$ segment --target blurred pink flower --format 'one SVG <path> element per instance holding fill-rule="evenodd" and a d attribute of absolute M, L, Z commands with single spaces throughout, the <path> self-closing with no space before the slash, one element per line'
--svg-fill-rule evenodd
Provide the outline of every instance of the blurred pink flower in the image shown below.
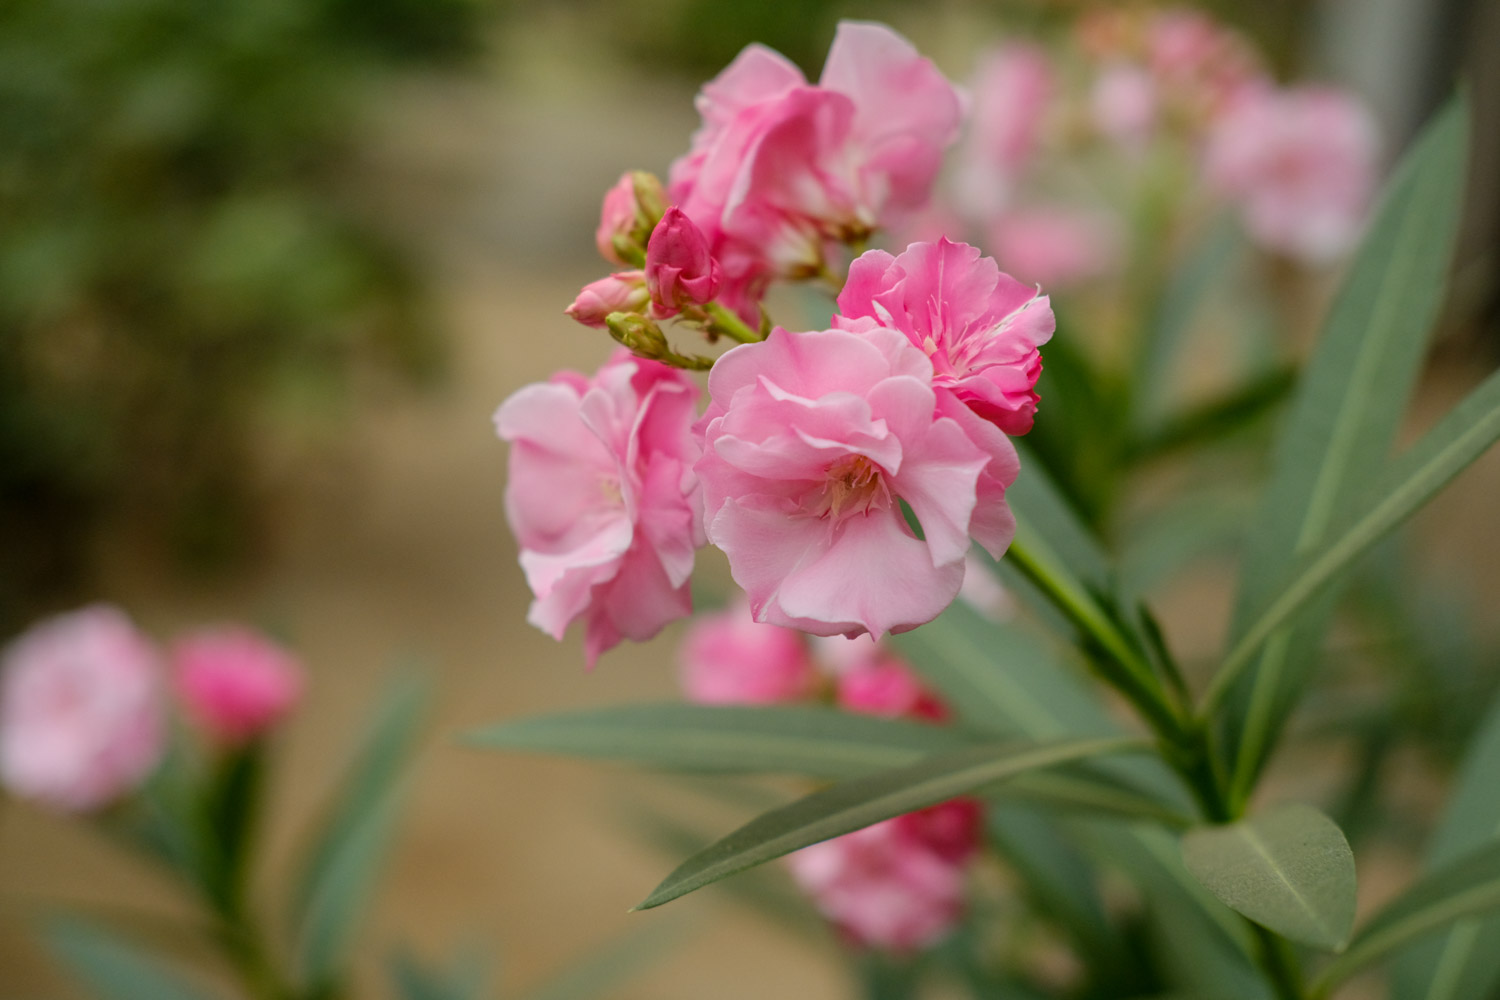
<path fill-rule="evenodd" d="M 1014 458 L 1005 440 L 973 439 L 959 420 L 938 412 L 930 362 L 898 332 L 877 328 L 861 335 L 838 330 L 792 334 L 777 328 L 765 342 L 743 345 L 724 354 L 710 373 L 711 403 L 700 425 L 705 431 L 704 456 L 696 466 L 702 483 L 708 538 L 728 555 L 732 576 L 747 591 L 756 619 L 821 635 L 900 632 L 933 619 L 958 593 L 971 529 L 988 518 L 1009 517 L 1002 495 L 983 498 L 1001 511 L 977 510 L 980 480 L 992 463 Z M 917 538 L 906 524 L 900 501 L 907 503 L 924 529 L 925 540 Z"/>
<path fill-rule="evenodd" d="M 244 627 L 228 626 L 198 630 L 175 641 L 171 651 L 177 693 L 187 715 L 205 732 L 219 742 L 232 746 L 247 743 L 276 726 L 300 701 L 304 681 L 301 666 L 290 653 L 260 633 Z"/>
<path fill-rule="evenodd" d="M 898 256 L 877 250 L 867 252 L 852 263 L 834 321 L 838 328 L 859 331 L 881 328 L 897 330 L 932 361 L 935 387 L 952 393 L 971 409 L 1009 434 L 1025 434 L 1031 427 L 1037 402 L 1034 386 L 1042 367 L 1038 348 L 1054 333 L 1055 321 L 1047 296 L 1001 272 L 993 259 L 981 256 L 978 248 L 942 239 L 935 243 L 914 243 Z"/>
<path fill-rule="evenodd" d="M 765 46 L 748 46 L 696 99 L 703 122 L 688 153 L 672 164 L 669 195 L 707 235 L 713 255 L 724 265 L 727 298 L 740 297 L 743 312 L 772 276 L 805 277 L 823 266 L 826 243 L 861 239 L 899 215 L 925 206 L 945 148 L 956 139 L 961 113 L 960 98 L 951 84 L 901 36 L 881 24 L 841 22 L 818 85 L 809 85 L 795 65 Z"/>
<path fill-rule="evenodd" d="M 678 207 L 668 208 L 652 232 L 647 246 L 645 275 L 654 313 L 661 318 L 676 315 L 684 305 L 708 303 L 716 297 L 721 281 L 721 267 L 710 255 L 708 244 L 702 232 Z"/>
<path fill-rule="evenodd" d="M 1215 123 L 1205 155 L 1205 171 L 1211 187 L 1239 204 L 1249 234 L 1261 245 L 1309 263 L 1327 263 L 1350 250 L 1360 235 L 1375 187 L 1378 147 L 1377 129 L 1369 110 L 1350 94 L 1330 88 L 1312 86 L 1287 89 L 1256 88 L 1241 95 Z"/>
<path fill-rule="evenodd" d="M 941 700 L 925 686 L 912 668 L 893 651 L 882 646 L 876 646 L 861 660 L 855 661 L 836 675 L 836 696 L 839 707 L 851 712 L 894 718 L 913 718 L 936 722 L 947 721 L 948 710 Z"/>
<path fill-rule="evenodd" d="M 1094 126 L 1099 132 L 1131 151 L 1139 151 L 1145 146 L 1156 128 L 1158 115 L 1158 97 L 1157 86 L 1150 74 L 1140 67 L 1132 64 L 1116 64 L 1105 67 L 1095 80 L 1090 92 L 1089 109 Z"/>
<path fill-rule="evenodd" d="M 138 787 L 156 767 L 165 751 L 166 729 L 158 650 L 116 607 L 97 605 L 40 622 L 13 642 L 0 657 L 0 780 L 18 797 L 33 799 L 68 812 L 86 812 L 102 808 Z"/>
<path fill-rule="evenodd" d="M 747 602 L 741 600 L 722 612 L 697 616 L 679 648 L 680 677 L 688 700 L 704 704 L 772 704 L 798 701 L 812 694 L 817 682 L 816 671 L 802 635 L 793 630 L 754 621 Z"/>
<path fill-rule="evenodd" d="M 965 906 L 965 866 L 978 849 L 981 814 L 973 800 L 956 800 L 914 813 L 903 815 L 793 853 L 786 858 L 795 880 L 813 899 L 821 912 L 855 945 L 911 954 L 937 943 L 959 923 Z"/>
<path fill-rule="evenodd" d="M 1190 113 L 1212 113 L 1264 78 L 1264 69 L 1249 42 L 1235 30 L 1202 11 L 1190 8 L 1169 8 L 1150 15 L 1145 28 L 1146 62 L 1164 94 L 1173 98 Z"/>
<path fill-rule="evenodd" d="M 639 270 L 618 272 L 585 285 L 573 303 L 564 312 L 575 320 L 590 327 L 603 328 L 608 315 L 615 312 L 640 312 L 650 301 L 644 272 Z"/>
<path fill-rule="evenodd" d="M 995 621 L 1006 621 L 1013 617 L 1016 609 L 1013 598 L 983 558 L 972 552 L 968 556 L 964 581 L 959 594 L 959 599 L 983 616 Z"/>
<path fill-rule="evenodd" d="M 1021 279 L 1054 288 L 1068 287 L 1108 275 L 1121 264 L 1122 239 L 1114 220 L 1104 212 L 1055 206 L 1020 209 L 996 217 L 988 235 L 998 263 Z"/>
<path fill-rule="evenodd" d="M 970 123 L 956 180 L 961 205 L 979 218 L 986 218 L 1009 204 L 1016 184 L 1036 153 L 1054 91 L 1053 71 L 1046 50 L 1031 43 L 1012 43 L 991 50 L 982 56 L 972 82 Z"/>
<path fill-rule="evenodd" d="M 559 640 L 573 620 L 584 619 L 587 664 L 623 639 L 646 640 L 668 622 L 691 613 L 688 585 L 696 547 L 703 543 L 692 467 L 699 450 L 691 429 L 698 390 L 684 372 L 619 352 L 592 377 L 564 371 L 546 383 L 526 386 L 505 401 L 494 416 L 499 437 L 511 443 L 506 513 L 521 546 L 520 562 L 536 598 L 527 619 Z"/>

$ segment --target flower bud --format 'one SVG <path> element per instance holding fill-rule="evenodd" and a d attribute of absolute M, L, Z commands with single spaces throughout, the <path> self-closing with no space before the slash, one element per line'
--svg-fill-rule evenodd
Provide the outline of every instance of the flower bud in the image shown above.
<path fill-rule="evenodd" d="M 711 254 L 703 232 L 676 206 L 667 209 L 652 233 L 647 246 L 645 276 L 653 308 L 658 316 L 667 317 L 677 314 L 684 305 L 700 305 L 712 301 L 717 294 L 721 280 L 721 267 Z"/>
<path fill-rule="evenodd" d="M 654 175 L 643 171 L 625 172 L 603 198 L 601 216 L 596 233 L 596 246 L 605 259 L 618 264 L 641 264 L 644 259 L 645 246 L 653 229 L 665 210 L 665 197 L 661 183 Z"/>
<path fill-rule="evenodd" d="M 589 327 L 604 328 L 607 315 L 615 312 L 632 313 L 642 311 L 649 301 L 644 272 L 636 270 L 618 272 L 586 285 L 565 312 L 571 318 Z"/>
<path fill-rule="evenodd" d="M 300 700 L 303 684 L 301 668 L 289 653 L 260 634 L 244 627 L 227 627 L 198 631 L 178 641 L 172 649 L 177 692 L 188 715 L 206 734 L 222 745 L 239 746 L 249 742 L 278 724 Z"/>
<path fill-rule="evenodd" d="M 654 321 L 640 314 L 616 312 L 606 316 L 605 324 L 614 339 L 640 357 L 657 360 L 663 359 L 669 352 L 667 342 L 660 328 Z"/>

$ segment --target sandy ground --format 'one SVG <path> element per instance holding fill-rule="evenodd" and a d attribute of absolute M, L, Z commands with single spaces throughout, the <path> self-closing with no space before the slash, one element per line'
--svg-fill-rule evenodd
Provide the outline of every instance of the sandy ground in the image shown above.
<path fill-rule="evenodd" d="M 647 925 L 673 920 L 684 940 L 613 997 L 683 1000 L 848 996 L 845 974 L 824 940 L 800 940 L 710 890 L 651 915 L 625 913 L 676 861 L 620 834 L 615 820 L 634 797 L 651 794 L 652 779 L 592 764 L 482 754 L 456 745 L 455 734 L 486 721 L 583 706 L 674 696 L 671 630 L 656 643 L 611 653 L 594 674 L 584 674 L 576 639 L 559 646 L 524 623 L 527 594 L 501 513 L 505 450 L 493 438 L 488 415 L 506 394 L 561 367 L 593 368 L 608 344 L 559 315 L 577 287 L 601 272 L 587 252 L 599 193 L 626 164 L 662 169 L 693 124 L 686 92 L 668 88 L 626 105 L 614 78 L 578 75 L 561 88 L 544 51 L 505 69 L 505 87 L 426 85 L 391 95 L 402 141 L 381 146 L 376 161 L 394 182 L 393 219 L 425 243 L 456 342 L 452 379 L 438 395 L 381 399 L 361 411 L 347 443 L 324 463 L 294 466 L 270 557 L 242 580 L 209 587 L 176 581 L 129 552 L 114 554 L 99 595 L 120 602 L 156 633 L 232 617 L 273 623 L 288 634 L 313 673 L 308 699 L 282 741 L 262 899 L 273 911 L 302 828 L 333 781 L 382 679 L 396 661 L 415 658 L 435 683 L 436 702 L 415 768 L 402 836 L 365 926 L 361 997 L 382 995 L 373 984 L 381 955 L 399 943 L 436 957 L 467 943 L 491 956 L 512 996 L 591 949 Z M 13 804 L 0 811 L 0 1000 L 70 996 L 25 931 L 40 906 L 107 904 L 173 914 L 181 909 L 152 872 L 128 863 L 82 826 Z M 1495 607 L 1497 541 L 1487 522 L 1500 472 L 1493 455 L 1422 523 L 1436 566 L 1482 583 L 1482 606 Z M 1223 580 L 1188 580 L 1168 594 L 1167 623 L 1193 648 L 1210 649 L 1223 622 Z M 1365 893 L 1384 894 L 1377 877 Z"/>

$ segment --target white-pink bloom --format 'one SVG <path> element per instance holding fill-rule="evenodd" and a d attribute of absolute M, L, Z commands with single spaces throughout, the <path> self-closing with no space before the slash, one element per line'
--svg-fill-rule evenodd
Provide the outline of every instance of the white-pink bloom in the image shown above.
<path fill-rule="evenodd" d="M 1106 212 L 1059 206 L 1036 206 L 1005 213 L 993 220 L 988 236 L 997 264 L 1023 281 L 1036 283 L 1053 289 L 1073 286 L 1108 275 L 1121 266 L 1123 240 L 1117 220 Z"/>
<path fill-rule="evenodd" d="M 709 238 L 711 251 L 724 268 L 725 296 L 753 298 L 771 276 L 804 276 L 821 266 L 827 242 L 861 238 L 901 214 L 921 209 L 928 200 L 944 149 L 957 138 L 962 106 L 955 88 L 905 39 L 884 25 L 847 21 L 840 24 L 818 85 L 809 85 L 798 68 L 776 52 L 756 44 L 745 49 L 719 76 L 705 85 L 696 102 L 703 121 L 688 152 L 671 167 L 669 195 Z"/>
<path fill-rule="evenodd" d="M 811 695 L 817 686 L 817 674 L 803 636 L 794 630 L 755 622 L 746 601 L 739 601 L 722 612 L 697 616 L 679 648 L 680 678 L 688 700 L 703 704 L 773 704 L 799 701 Z"/>
<path fill-rule="evenodd" d="M 969 129 L 956 179 L 960 203 L 966 212 L 983 220 L 1011 203 L 1014 188 L 1038 149 L 1055 88 L 1051 64 L 1045 49 L 1031 43 L 1012 43 L 993 49 L 982 56 L 970 87 L 971 107 Z"/>
<path fill-rule="evenodd" d="M 710 374 L 711 403 L 703 419 L 704 453 L 696 468 L 702 483 L 707 537 L 727 554 L 734 579 L 748 594 L 756 620 L 823 635 L 904 631 L 935 618 L 959 591 L 970 535 L 1003 551 L 1014 529 L 1002 492 L 989 489 L 995 467 L 1015 474 L 1014 452 L 1005 437 L 957 403 L 947 408 L 933 388 L 933 364 L 899 332 L 882 328 L 856 333 L 837 330 L 792 334 L 778 328 L 764 342 L 739 346 L 722 356 Z M 902 514 L 902 501 L 910 507 L 926 538 L 916 538 Z"/>
<path fill-rule="evenodd" d="M 1239 204 L 1248 232 L 1260 245 L 1310 263 L 1328 262 L 1347 252 L 1359 238 L 1375 187 L 1379 136 L 1371 113 L 1353 95 L 1333 88 L 1311 86 L 1287 89 L 1253 88 L 1240 95 L 1216 121 L 1206 150 L 1205 171 L 1211 187 Z"/>
<path fill-rule="evenodd" d="M 0 779 L 13 794 L 71 812 L 86 812 L 104 807 L 138 787 L 158 764 L 165 751 L 166 733 L 159 652 L 119 609 L 100 604 L 40 622 L 12 643 L 0 659 Z"/>
<path fill-rule="evenodd" d="M 794 852 L 786 858 L 794 878 L 822 912 L 854 945 L 909 954 L 940 942 L 958 923 L 965 907 L 965 867 L 977 852 L 981 814 L 973 800 L 958 800 L 899 817 Z"/>
<path fill-rule="evenodd" d="M 258 632 L 238 625 L 197 630 L 173 642 L 171 653 L 177 693 L 188 716 L 216 741 L 230 746 L 247 743 L 276 726 L 299 702 L 303 688 L 303 671 L 296 659 L 286 650 Z"/>
<path fill-rule="evenodd" d="M 527 386 L 507 399 L 494 416 L 499 437 L 512 443 L 506 498 L 507 515 L 521 547 L 520 561 L 535 597 L 527 619 L 559 640 L 572 620 L 584 619 L 587 663 L 625 638 L 647 640 L 666 623 L 691 613 L 688 585 L 696 547 L 703 543 L 692 467 L 699 450 L 691 429 L 698 390 L 683 372 L 620 351 L 591 378 L 564 371 L 546 383 Z"/>
<path fill-rule="evenodd" d="M 936 243 L 916 243 L 895 257 L 884 251 L 869 251 L 854 261 L 838 301 L 837 327 L 858 331 L 880 328 L 897 330 L 928 357 L 934 369 L 934 386 L 955 396 L 976 413 L 1010 434 L 1023 434 L 1031 428 L 1037 401 L 1034 386 L 1042 368 L 1039 348 L 1055 331 L 1055 319 L 1047 296 L 1001 272 L 993 259 L 981 256 L 976 247 L 941 239 Z"/>

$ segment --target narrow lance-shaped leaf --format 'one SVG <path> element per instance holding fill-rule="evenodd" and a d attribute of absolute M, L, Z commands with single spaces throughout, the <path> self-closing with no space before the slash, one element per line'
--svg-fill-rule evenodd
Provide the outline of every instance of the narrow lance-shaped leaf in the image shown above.
<path fill-rule="evenodd" d="M 1205 696 L 1205 708 L 1210 711 L 1226 696 L 1237 678 L 1253 664 L 1257 650 L 1311 599 L 1347 570 L 1356 560 L 1428 502 L 1458 474 L 1500 439 L 1500 374 L 1496 372 L 1416 444 L 1408 450 L 1371 492 L 1373 499 L 1353 517 L 1348 526 L 1298 562 L 1285 586 L 1255 619 L 1227 657 Z"/>
<path fill-rule="evenodd" d="M 719 880 L 798 849 L 906 813 L 970 793 L 1031 770 L 1113 752 L 1142 749 L 1138 742 L 1118 739 L 1071 741 L 1040 745 L 983 745 L 929 757 L 914 765 L 841 782 L 761 816 L 685 861 L 636 908 L 652 908 Z"/>
<path fill-rule="evenodd" d="M 49 947 L 77 978 L 88 986 L 93 994 L 105 1000 L 215 1000 L 216 995 L 195 986 L 151 956 L 95 925 L 75 918 L 56 918 L 47 922 L 44 932 Z"/>
<path fill-rule="evenodd" d="M 1455 1000 L 1492 995 L 1500 981 L 1500 915 L 1460 920 L 1442 933 L 1415 945 L 1395 957 L 1392 973 L 1392 1000 Z M 1469 750 L 1446 807 L 1445 814 L 1427 851 L 1427 868 L 1440 867 L 1485 844 L 1500 840 L 1500 798 L 1495 789 L 1500 780 L 1500 700 L 1495 701 L 1484 725 Z"/>
<path fill-rule="evenodd" d="M 1314 983 L 1314 996 L 1323 996 L 1334 986 L 1356 972 L 1401 948 L 1458 920 L 1500 909 L 1500 839 L 1496 839 L 1428 874 L 1382 910 L 1359 931 L 1347 949 L 1322 972 Z"/>
<path fill-rule="evenodd" d="M 669 703 L 618 707 L 524 719 L 488 727 L 469 734 L 466 741 L 479 747 L 540 752 L 616 760 L 674 770 L 740 773 L 789 773 L 825 778 L 843 778 L 910 763 L 929 753 L 955 749 L 973 742 L 957 729 L 808 707 L 711 706 Z"/>
<path fill-rule="evenodd" d="M 1222 902 L 1252 920 L 1292 940 L 1335 951 L 1346 943 L 1355 918 L 1356 890 L 1354 859 L 1346 839 L 1333 821 L 1312 807 L 1291 803 L 1230 825 L 1198 828 L 1186 834 L 1182 840 L 1183 860 L 1189 871 Z"/>
<path fill-rule="evenodd" d="M 1430 125 L 1395 174 L 1332 309 L 1279 441 L 1272 478 L 1248 540 L 1231 637 L 1238 648 L 1296 559 L 1323 542 L 1352 498 L 1368 486 L 1387 455 L 1417 374 L 1427 332 L 1437 315 L 1457 224 L 1466 152 L 1467 111 L 1463 101 L 1455 101 Z M 1333 607 L 1330 599 L 1311 605 L 1272 640 L 1224 700 L 1225 748 L 1237 798 L 1245 798 L 1310 671 L 1313 652 Z"/>

